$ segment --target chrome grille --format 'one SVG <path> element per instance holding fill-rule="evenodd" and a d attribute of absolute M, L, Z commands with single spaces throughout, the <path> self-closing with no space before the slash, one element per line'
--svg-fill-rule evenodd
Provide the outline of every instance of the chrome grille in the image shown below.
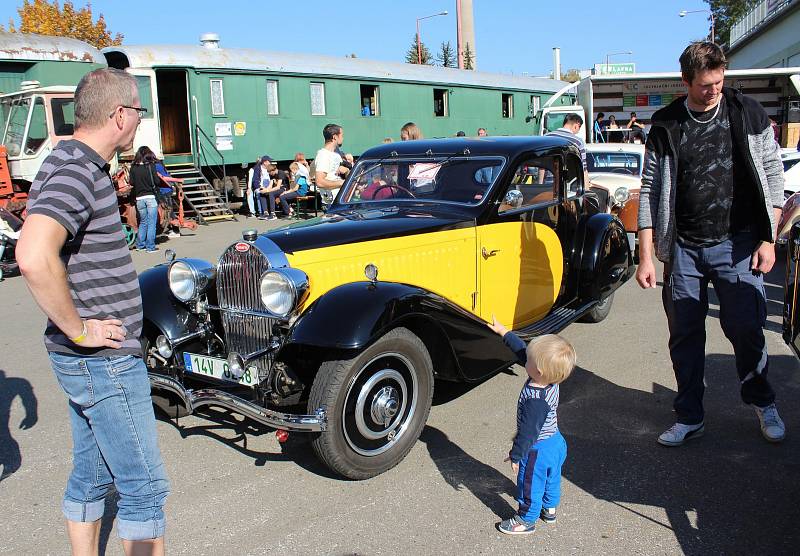
<path fill-rule="evenodd" d="M 228 350 L 244 356 L 264 349 L 268 344 L 274 319 L 250 314 L 246 312 L 265 312 L 261 302 L 259 288 L 259 279 L 269 266 L 266 256 L 256 247 L 250 243 L 248 251 L 238 252 L 236 244 L 229 247 L 220 257 L 217 273 L 217 294 Z M 270 365 L 270 357 L 265 356 L 256 361 L 262 379 Z"/>

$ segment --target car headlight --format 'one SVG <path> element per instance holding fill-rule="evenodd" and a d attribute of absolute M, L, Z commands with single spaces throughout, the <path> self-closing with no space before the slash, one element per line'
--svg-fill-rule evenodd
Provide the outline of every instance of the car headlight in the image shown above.
<path fill-rule="evenodd" d="M 614 197 L 615 201 L 621 204 L 626 202 L 630 198 L 630 193 L 626 187 L 618 187 L 614 192 Z"/>
<path fill-rule="evenodd" d="M 206 291 L 213 282 L 216 276 L 216 268 L 210 263 L 196 259 L 181 259 L 171 263 L 168 274 L 168 280 L 170 289 L 175 297 L 184 302 L 186 302 L 196 299 Z"/>
<path fill-rule="evenodd" d="M 301 270 L 289 268 L 283 268 L 275 270 L 268 270 L 261 276 L 259 287 L 262 302 L 267 311 L 278 317 L 286 317 L 304 300 L 308 290 L 308 278 Z"/>

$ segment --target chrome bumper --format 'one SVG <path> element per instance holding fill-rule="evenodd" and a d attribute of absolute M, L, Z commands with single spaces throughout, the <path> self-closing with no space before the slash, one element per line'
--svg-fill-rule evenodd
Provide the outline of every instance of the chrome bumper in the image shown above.
<path fill-rule="evenodd" d="M 187 390 L 177 381 L 169 377 L 148 373 L 152 390 L 166 391 L 176 395 L 184 406 L 189 414 L 193 413 L 197 408 L 204 406 L 215 406 L 227 408 L 264 425 L 275 428 L 289 431 L 320 432 L 326 430 L 327 424 L 326 412 L 324 407 L 319 407 L 313 415 L 301 415 L 284 413 L 266 409 L 232 394 L 216 389 Z"/>

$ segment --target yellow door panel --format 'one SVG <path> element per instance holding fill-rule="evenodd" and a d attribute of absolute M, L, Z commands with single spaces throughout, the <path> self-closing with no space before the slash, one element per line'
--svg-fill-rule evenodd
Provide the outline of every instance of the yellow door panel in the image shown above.
<path fill-rule="evenodd" d="M 475 227 L 421 234 L 300 251 L 287 255 L 290 265 L 304 271 L 309 277 L 310 293 L 306 306 L 334 287 L 347 283 L 365 280 L 364 268 L 370 262 L 378 267 L 378 280 L 411 284 L 433 292 L 477 314 L 473 299 L 477 278 L 475 248 Z"/>
<path fill-rule="evenodd" d="M 543 224 L 531 222 L 513 221 L 478 227 L 480 302 L 480 316 L 490 322 L 493 313 L 504 325 L 516 328 L 525 326 L 541 318 L 549 312 L 560 291 L 563 271 L 563 255 L 561 245 L 554 230 Z"/>

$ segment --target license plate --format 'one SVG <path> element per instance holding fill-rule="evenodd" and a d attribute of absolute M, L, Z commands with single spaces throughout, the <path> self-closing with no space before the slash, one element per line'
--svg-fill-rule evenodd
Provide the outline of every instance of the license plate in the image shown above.
<path fill-rule="evenodd" d="M 204 355 L 185 352 L 183 355 L 185 368 L 186 372 L 216 378 L 223 381 L 236 382 L 245 386 L 255 386 L 258 382 L 258 371 L 256 366 L 252 365 L 247 368 L 241 378 L 237 381 L 231 373 L 229 369 L 229 364 L 225 359 L 206 356 Z"/>

